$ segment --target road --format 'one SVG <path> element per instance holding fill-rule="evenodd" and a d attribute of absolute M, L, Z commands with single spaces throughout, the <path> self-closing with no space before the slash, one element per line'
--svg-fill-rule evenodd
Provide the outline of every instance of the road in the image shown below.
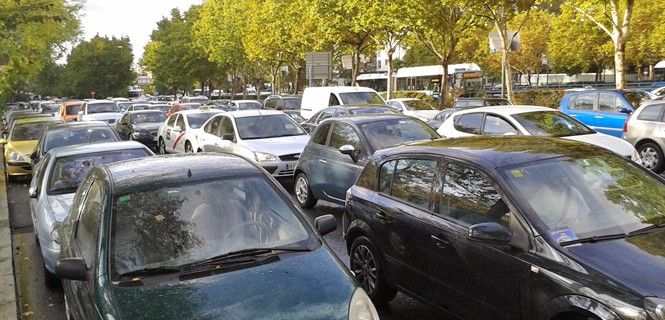
<path fill-rule="evenodd" d="M 8 203 L 14 253 L 14 267 L 16 272 L 19 310 L 20 319 L 65 319 L 63 292 L 61 287 L 49 288 L 44 284 L 43 275 L 43 263 L 39 249 L 36 245 L 29 211 L 28 183 L 26 179 L 7 184 Z M 410 319 L 443 319 L 439 310 L 419 302 L 399 293 L 396 298 L 388 305 L 379 309 L 381 319 L 395 320 Z M 313 219 L 324 214 L 332 214 L 336 216 L 339 224 L 337 230 L 325 237 L 326 241 L 336 254 L 348 265 L 349 259 L 341 231 L 341 216 L 343 207 L 325 202 L 321 202 L 314 209 L 304 210 L 308 218 Z M 289 184 L 285 184 L 286 190 L 293 190 Z"/>

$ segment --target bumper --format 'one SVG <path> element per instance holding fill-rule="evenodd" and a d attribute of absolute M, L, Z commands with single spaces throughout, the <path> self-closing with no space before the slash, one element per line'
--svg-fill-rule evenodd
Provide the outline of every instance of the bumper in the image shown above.
<path fill-rule="evenodd" d="M 42 256 L 44 261 L 45 267 L 50 273 L 55 274 L 55 268 L 58 260 L 60 256 L 60 249 L 59 245 L 53 242 L 43 242 L 40 238 L 40 245 Z"/>
<path fill-rule="evenodd" d="M 262 167 L 272 175 L 272 176 L 277 178 L 282 177 L 291 177 L 294 175 L 296 164 L 297 166 L 297 161 L 273 161 L 269 162 L 262 162 L 258 164 Z"/>
<path fill-rule="evenodd" d="M 32 171 L 32 166 L 30 163 L 24 162 L 6 162 L 6 170 L 8 175 L 11 176 L 22 176 L 31 175 Z"/>
<path fill-rule="evenodd" d="M 133 136 L 133 140 L 137 142 L 141 143 L 149 147 L 156 147 L 157 145 L 157 135 L 155 134 L 154 136 L 150 135 Z"/>

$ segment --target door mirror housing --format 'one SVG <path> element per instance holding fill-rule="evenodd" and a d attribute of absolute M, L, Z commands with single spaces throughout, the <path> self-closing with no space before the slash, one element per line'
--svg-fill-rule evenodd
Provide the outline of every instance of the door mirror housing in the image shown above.
<path fill-rule="evenodd" d="M 618 111 L 621 113 L 627 114 L 631 114 L 632 112 L 631 110 L 625 107 L 622 107 L 621 109 L 620 107 Z"/>
<path fill-rule="evenodd" d="M 79 257 L 74 258 L 67 258 L 61 259 L 57 262 L 56 267 L 56 273 L 60 279 L 66 280 L 85 281 L 89 279 L 88 270 L 86 263 L 84 259 Z"/>
<path fill-rule="evenodd" d="M 31 186 L 28 191 L 30 199 L 31 198 L 37 198 L 38 192 L 38 190 L 36 186 Z"/>
<path fill-rule="evenodd" d="M 469 228 L 468 239 L 480 242 L 495 244 L 508 244 L 512 237 L 512 233 L 509 229 L 504 226 L 494 222 L 486 222 L 473 225 Z"/>
<path fill-rule="evenodd" d="M 353 161 L 356 162 L 358 161 L 358 153 L 352 145 L 344 145 L 339 148 L 339 152 L 346 155 L 350 156 Z"/>
<path fill-rule="evenodd" d="M 315 227 L 320 235 L 323 236 L 332 232 L 337 229 L 337 222 L 334 216 L 330 214 L 326 214 L 318 217 L 314 220 Z"/>

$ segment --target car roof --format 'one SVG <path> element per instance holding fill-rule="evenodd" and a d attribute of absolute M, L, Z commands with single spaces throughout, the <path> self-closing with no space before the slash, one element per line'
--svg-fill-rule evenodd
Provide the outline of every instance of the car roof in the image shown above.
<path fill-rule="evenodd" d="M 240 118 L 247 117 L 258 116 L 277 115 L 284 114 L 284 112 L 276 110 L 268 109 L 259 109 L 255 110 L 245 110 L 231 111 L 224 113 L 231 116 L 234 118 Z"/>
<path fill-rule="evenodd" d="M 97 104 L 104 103 L 106 104 L 111 103 L 115 103 L 114 101 L 102 99 L 103 100 L 95 100 L 87 101 L 87 103 L 88 105 L 93 104 Z M 118 102 L 122 102 L 124 101 L 120 101 Z"/>
<path fill-rule="evenodd" d="M 99 121 L 71 121 L 69 122 L 59 122 L 49 125 L 48 128 L 49 131 L 54 130 L 66 129 L 67 130 L 74 128 L 97 127 L 110 127 L 107 122 Z"/>
<path fill-rule="evenodd" d="M 376 91 L 372 89 L 367 87 L 351 86 L 329 86 L 325 87 L 308 87 L 304 90 L 311 91 L 320 91 L 337 93 L 354 92 L 374 92 Z"/>
<path fill-rule="evenodd" d="M 133 149 L 140 149 L 145 150 L 146 148 L 143 144 L 133 141 L 118 141 L 116 142 L 93 143 L 87 144 L 80 144 L 60 147 L 49 150 L 50 154 L 55 157 L 61 157 L 81 154 L 102 152 L 105 151 L 113 151 Z"/>
<path fill-rule="evenodd" d="M 20 124 L 30 123 L 45 122 L 62 122 L 62 120 L 58 117 L 53 116 L 49 117 L 45 117 L 41 116 L 43 117 L 38 117 L 26 118 L 16 119 L 14 122 L 15 125 Z"/>
<path fill-rule="evenodd" d="M 261 176 L 264 172 L 249 160 L 236 155 L 221 153 L 198 153 L 193 155 L 189 154 L 183 154 L 149 157 L 112 163 L 104 166 L 113 184 L 113 191 L 116 195 L 138 189 L 153 189 L 157 186 L 164 186 L 212 180 L 229 177 Z"/>
<path fill-rule="evenodd" d="M 377 151 L 374 156 L 378 158 L 401 154 L 414 153 L 426 153 L 447 156 L 495 168 L 521 164 L 536 161 L 561 157 L 576 159 L 581 157 L 597 155 L 601 153 L 611 153 L 602 148 L 592 145 L 571 140 L 530 136 L 476 136 L 460 138 L 442 139 L 430 141 L 413 143 Z"/>
<path fill-rule="evenodd" d="M 538 106 L 524 105 L 512 105 L 508 106 L 491 106 L 474 108 L 462 109 L 455 113 L 460 114 L 474 113 L 485 112 L 490 112 L 501 115 L 510 115 L 531 112 L 536 112 L 541 111 L 552 112 L 559 111 L 554 109 L 545 107 Z"/>
<path fill-rule="evenodd" d="M 326 121 L 337 121 L 351 123 L 358 125 L 361 125 L 366 123 L 382 121 L 382 120 L 403 119 L 411 119 L 418 120 L 412 117 L 400 114 L 369 114 L 371 115 L 363 114 L 358 115 L 352 115 L 343 117 L 339 117 L 326 119 Z"/>
<path fill-rule="evenodd" d="M 126 111 L 126 113 L 133 114 L 151 113 L 159 113 L 164 114 L 164 112 L 158 109 L 146 109 L 142 110 L 136 110 Z"/>

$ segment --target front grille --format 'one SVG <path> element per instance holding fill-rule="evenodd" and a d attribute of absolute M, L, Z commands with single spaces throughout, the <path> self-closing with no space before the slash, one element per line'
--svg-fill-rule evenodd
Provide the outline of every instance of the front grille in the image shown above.
<path fill-rule="evenodd" d="M 300 153 L 295 153 L 293 154 L 283 155 L 278 158 L 283 161 L 297 161 L 300 157 Z"/>
<path fill-rule="evenodd" d="M 294 170 L 282 170 L 278 172 L 278 176 L 290 176 L 294 175 Z"/>

